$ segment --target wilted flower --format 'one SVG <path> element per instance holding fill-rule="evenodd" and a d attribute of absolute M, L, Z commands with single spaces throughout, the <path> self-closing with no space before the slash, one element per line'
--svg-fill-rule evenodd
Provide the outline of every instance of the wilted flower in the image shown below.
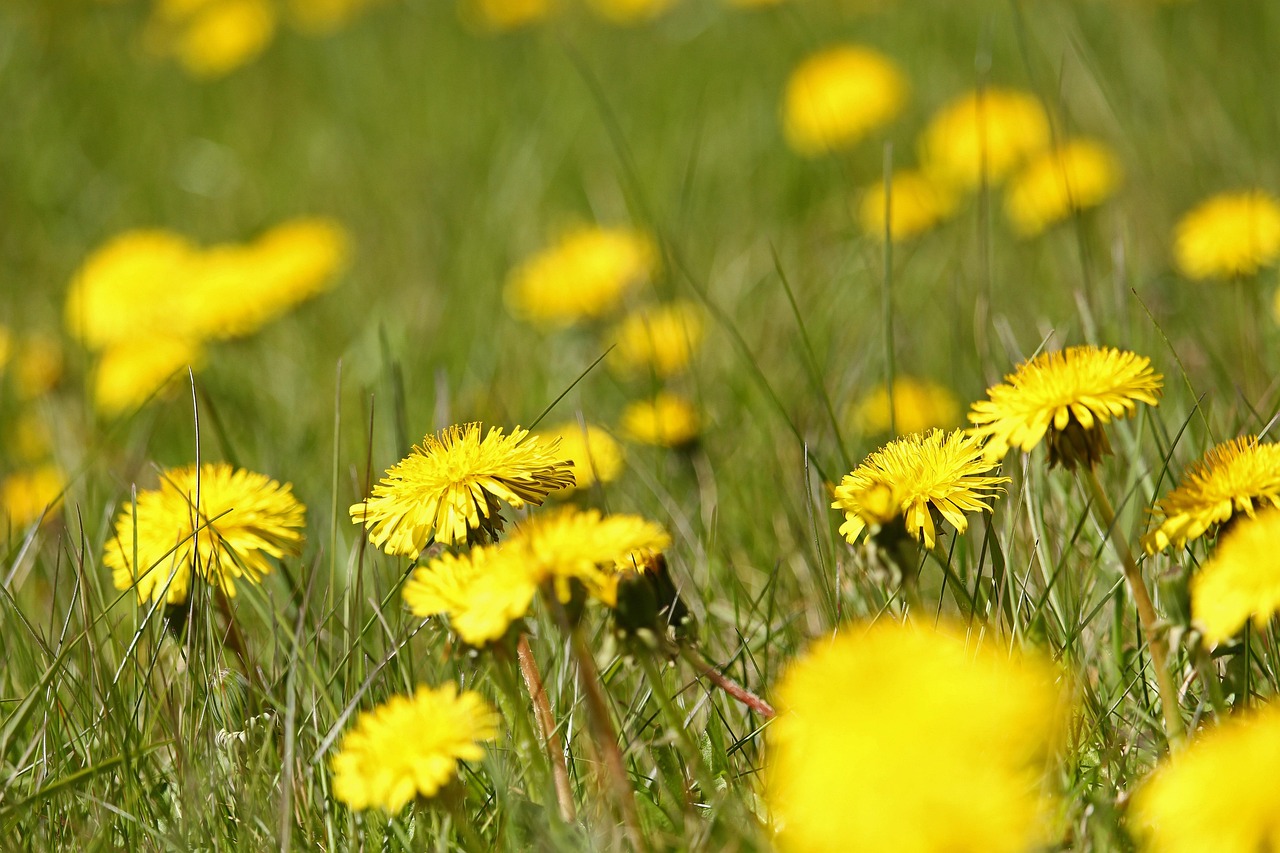
<path fill-rule="evenodd" d="M 878 52 L 860 46 L 842 45 L 823 50 L 805 59 L 792 73 L 787 83 L 782 110 L 783 125 L 788 144 L 801 155 L 814 156 L 854 145 L 872 131 L 895 119 L 907 101 L 908 87 L 906 79 L 893 62 Z"/>
<path fill-rule="evenodd" d="M 961 188 L 970 188 L 985 183 L 998 183 L 1025 159 L 1047 147 L 1050 140 L 1050 126 L 1047 114 L 1037 98 L 1030 93 L 997 87 L 989 87 L 965 93 L 947 104 L 937 112 L 921 135 L 919 142 L 920 159 L 924 171 L 939 181 Z"/>
<path fill-rule="evenodd" d="M 1113 193 L 1122 176 L 1116 158 L 1108 148 L 1093 140 L 1079 139 L 1070 141 L 1036 156 L 1012 178 L 1006 190 L 1004 209 L 1015 229 L 1023 236 L 1034 236 L 1074 213 L 1099 205 Z"/>
<path fill-rule="evenodd" d="M 869 434 L 886 434 L 895 431 L 899 436 L 934 428 L 952 428 L 961 421 L 960 403 L 948 388 L 931 381 L 907 376 L 898 376 L 893 381 L 892 419 L 890 415 L 890 397 L 886 386 L 881 384 L 858 400 L 852 407 L 852 419 L 859 430 Z"/>
<path fill-rule="evenodd" d="M 1273 196 L 1260 190 L 1220 194 L 1205 201 L 1184 215 L 1177 224 L 1174 236 L 1174 256 L 1179 270 L 1188 277 L 1195 279 L 1245 277 L 1254 275 L 1263 267 L 1272 265 L 1280 256 L 1280 205 Z"/>
<path fill-rule="evenodd" d="M 694 407 L 684 398 L 668 392 L 660 392 L 651 400 L 636 401 L 627 406 L 621 417 L 621 427 L 628 437 L 637 442 L 664 447 L 683 447 L 691 444 L 697 439 L 701 429 L 700 419 Z"/>
<path fill-rule="evenodd" d="M 1271 507 L 1259 513 L 1256 517 L 1240 519 L 1222 538 L 1214 553 L 1191 578 L 1190 587 L 1193 624 L 1199 627 L 1208 643 L 1215 644 L 1232 637 L 1251 617 L 1261 630 L 1280 609 L 1280 551 L 1276 548 L 1280 539 L 1280 508 Z"/>
<path fill-rule="evenodd" d="M 900 171 L 893 174 L 890 186 L 892 194 L 890 201 L 891 236 L 894 241 L 913 238 L 931 229 L 954 213 L 958 200 L 955 190 L 920 171 Z M 885 236 L 885 183 L 881 181 L 863 190 L 857 212 L 858 223 L 864 233 L 881 241 Z"/>

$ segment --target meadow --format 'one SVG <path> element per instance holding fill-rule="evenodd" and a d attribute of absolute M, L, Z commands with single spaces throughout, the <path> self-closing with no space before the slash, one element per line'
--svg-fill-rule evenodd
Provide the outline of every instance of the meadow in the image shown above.
<path fill-rule="evenodd" d="M 498 850 L 1255 851 L 1280 848 L 1280 557 L 1280 452 L 1276 452 L 1280 130 L 1269 70 L 1280 47 L 1280 6 L 1261 0 L 561 0 L 9 0 L 0 14 L 0 650 L 0 850 Z"/>

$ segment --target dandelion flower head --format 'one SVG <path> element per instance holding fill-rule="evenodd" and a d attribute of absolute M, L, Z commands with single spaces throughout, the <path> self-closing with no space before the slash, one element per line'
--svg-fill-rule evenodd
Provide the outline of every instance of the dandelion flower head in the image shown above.
<path fill-rule="evenodd" d="M 1222 538 L 1214 553 L 1190 579 L 1192 619 L 1210 645 L 1232 637 L 1251 617 L 1261 631 L 1280 608 L 1280 556 L 1276 546 L 1280 539 L 1280 508 L 1271 507 L 1250 518 L 1240 519 Z"/>
<path fill-rule="evenodd" d="M 113 345 L 101 353 L 94 372 L 94 403 L 98 411 L 105 415 L 119 415 L 138 407 L 188 367 L 198 369 L 204 359 L 203 348 L 189 340 L 165 336 L 156 336 Z"/>
<path fill-rule="evenodd" d="M 23 528 L 42 517 L 47 520 L 52 517 L 51 513 L 58 503 L 66 487 L 66 477 L 58 466 L 51 464 L 44 464 L 38 466 L 13 472 L 0 481 L 0 516 L 15 528 Z"/>
<path fill-rule="evenodd" d="M 952 215 L 958 204 L 958 196 L 953 188 L 920 171 L 899 171 L 892 175 L 890 186 L 890 236 L 895 241 L 910 239 L 927 232 Z M 874 239 L 883 240 L 885 233 L 885 182 L 881 181 L 863 190 L 857 209 L 857 220 L 863 232 Z"/>
<path fill-rule="evenodd" d="M 436 689 L 420 685 L 413 696 L 394 696 L 384 704 L 361 714 L 345 736 L 331 762 L 334 797 L 356 810 L 375 808 L 395 814 L 416 797 L 432 797 L 455 778 L 459 762 L 480 760 L 485 755 L 480 743 L 497 737 L 501 718 L 483 697 L 472 691 L 459 691 L 453 683 L 445 683 Z"/>
<path fill-rule="evenodd" d="M 846 520 L 839 530 L 852 544 L 867 527 L 884 523 L 887 509 L 894 516 L 901 515 L 910 534 L 930 549 L 934 546 L 937 534 L 935 516 L 945 520 L 960 534 L 967 529 L 966 513 L 992 510 L 989 501 L 1008 478 L 991 475 L 998 462 L 985 456 L 981 441 L 962 430 L 948 432 L 934 428 L 927 432 L 911 434 L 891 442 L 869 456 L 836 487 L 833 508 L 845 512 Z M 880 496 L 869 502 L 867 495 Z"/>
<path fill-rule="evenodd" d="M 1230 520 L 1239 512 L 1252 517 L 1257 509 L 1267 506 L 1280 506 L 1280 445 L 1260 442 L 1256 436 L 1244 436 L 1227 441 L 1209 450 L 1201 460 L 1191 467 L 1177 487 L 1157 503 L 1154 512 L 1160 522 L 1143 537 L 1143 545 L 1149 555 L 1173 546 L 1181 547 Z"/>
<path fill-rule="evenodd" d="M 1121 173 L 1116 157 L 1108 148 L 1093 140 L 1076 139 L 1037 155 L 1015 174 L 1006 188 L 1005 211 L 1016 231 L 1026 237 L 1038 235 L 1049 227 L 1076 212 L 1096 207 L 1113 194 L 1120 181 Z"/>
<path fill-rule="evenodd" d="M 1001 181 L 1028 157 L 1048 147 L 1051 136 L 1048 116 L 1036 96 L 1026 92 L 998 87 L 985 87 L 962 95 L 942 107 L 930 121 L 921 135 L 918 143 L 920 159 L 925 171 L 937 180 L 963 189 Z"/>
<path fill-rule="evenodd" d="M 42 332 L 24 337 L 16 349 L 12 366 L 15 388 L 19 397 L 25 400 L 38 398 L 52 390 L 62 378 L 64 366 L 62 348 L 56 337 Z"/>
<path fill-rule="evenodd" d="M 598 483 L 608 483 L 616 480 L 623 468 L 624 462 L 622 451 L 618 444 L 608 432 L 598 426 L 571 422 L 539 430 L 539 437 L 548 443 L 559 440 L 558 456 L 572 463 L 576 483 L 566 488 L 584 490 Z"/>
<path fill-rule="evenodd" d="M 1199 735 L 1186 749 L 1172 754 L 1157 768 L 1133 797 L 1128 820 L 1146 851 L 1164 853 L 1244 853 L 1280 849 L 1280 785 L 1276 784 L 1276 768 L 1280 766 L 1280 703 L 1272 703 L 1257 711 L 1234 717 Z"/>
<path fill-rule="evenodd" d="M 688 446 L 698 438 L 701 428 L 700 418 L 692 404 L 684 398 L 670 392 L 662 391 L 651 400 L 635 401 L 627 406 L 621 417 L 621 428 L 629 438 L 639 443 L 671 448 Z"/>
<path fill-rule="evenodd" d="M 825 49 L 808 57 L 795 68 L 786 84 L 782 113 L 785 136 L 792 149 L 805 156 L 816 156 L 853 146 L 871 132 L 897 118 L 908 98 L 908 84 L 903 74 L 889 58 L 871 49 L 852 45 L 841 45 Z"/>
<path fill-rule="evenodd" d="M 234 468 L 223 462 L 163 471 L 158 489 L 141 491 L 121 508 L 102 560 L 112 571 L 117 590 L 135 589 L 140 603 L 162 598 L 168 605 L 186 602 L 193 572 L 231 596 L 236 595 L 236 580 L 255 584 L 272 569 L 271 560 L 301 553 L 305 508 L 293 495 L 289 484 L 283 485 L 261 474 Z"/>
<path fill-rule="evenodd" d="M 988 454 L 993 458 L 1002 458 L 1012 446 L 1028 452 L 1045 439 L 1048 445 L 1050 467 L 1060 463 L 1073 470 L 1081 461 L 1091 467 L 1112 451 L 1102 427 L 1113 419 L 1133 416 L 1138 402 L 1157 406 L 1163 377 L 1153 371 L 1148 358 L 1109 347 L 1077 346 L 1060 351 L 1045 352 L 1022 364 L 1001 384 L 988 388 L 988 399 L 973 403 L 968 418 L 974 425 L 970 432 L 986 440 Z"/>
<path fill-rule="evenodd" d="M 224 76 L 257 58 L 271 42 L 277 27 L 276 11 L 268 0 L 158 0 L 147 28 L 147 44 L 155 55 L 176 59 L 191 76 L 204 79 L 215 79 Z"/>
<path fill-rule="evenodd" d="M 702 314 L 695 305 L 686 301 L 679 301 L 665 305 L 642 310 L 631 314 L 622 321 L 614 331 L 615 346 L 610 356 L 612 365 L 624 372 L 650 372 L 657 377 L 666 378 L 678 374 L 687 367 L 703 336 Z"/>
<path fill-rule="evenodd" d="M 904 853 L 1020 853 L 1047 839 L 1042 836 L 1052 807 L 1044 793 L 1044 776 L 1062 734 L 1066 707 L 1053 667 L 1041 659 L 971 644 L 960 631 L 883 622 L 864 628 L 849 625 L 834 639 L 816 642 L 807 655 L 789 667 L 774 692 L 779 713 L 766 732 L 765 794 L 783 850 L 813 853 L 858 850 Z"/>
<path fill-rule="evenodd" d="M 961 422 L 960 403 L 948 388 L 932 381 L 908 376 L 894 377 L 891 416 L 890 396 L 887 387 L 883 383 L 855 402 L 851 409 L 852 420 L 857 429 L 865 434 L 880 435 L 895 432 L 900 436 L 935 428 L 953 428 Z"/>
<path fill-rule="evenodd" d="M 1178 268 L 1187 278 L 1198 279 L 1246 277 L 1255 275 L 1261 268 L 1274 264 L 1280 256 L 1280 203 L 1270 194 L 1260 190 L 1219 194 L 1203 202 L 1184 215 L 1176 225 L 1174 236 L 1174 256 Z"/>
<path fill-rule="evenodd" d="M 481 423 L 452 426 L 426 438 L 404 459 L 389 469 L 367 500 L 350 506 L 351 519 L 368 528 L 371 543 L 392 555 L 415 556 L 433 540 L 447 544 L 495 539 L 502 528 L 502 503 L 521 510 L 528 502 L 539 506 L 550 492 L 575 484 L 571 463 L 562 457 L 555 442 L 543 443 L 518 426 L 508 436 L 497 426 L 482 435 Z"/>

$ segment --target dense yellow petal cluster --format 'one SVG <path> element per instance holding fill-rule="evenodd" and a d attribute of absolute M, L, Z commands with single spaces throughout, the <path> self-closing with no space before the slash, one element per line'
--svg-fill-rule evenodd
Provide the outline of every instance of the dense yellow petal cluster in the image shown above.
<path fill-rule="evenodd" d="M 648 236 L 630 229 L 592 227 L 571 231 L 553 245 L 518 265 L 508 277 L 505 294 L 508 307 L 520 317 L 549 327 L 565 327 L 581 321 L 599 319 L 614 311 L 626 294 L 652 274 L 656 261 L 656 249 Z"/>
<path fill-rule="evenodd" d="M 17 528 L 22 528 L 41 518 L 50 519 L 66 487 L 66 478 L 60 468 L 53 464 L 43 464 L 36 467 L 16 471 L 6 476 L 0 484 L 0 519 Z M 5 525 L 0 520 L 0 528 Z"/>
<path fill-rule="evenodd" d="M 1138 402 L 1156 406 L 1163 382 L 1146 357 L 1108 347 L 1078 346 L 1059 351 L 1045 352 L 1024 363 L 1001 384 L 988 388 L 988 399 L 973 403 L 968 418 L 974 425 L 970 432 L 986 440 L 990 457 L 1001 458 L 1014 446 L 1028 452 L 1045 439 L 1049 444 L 1049 462 L 1071 468 L 1082 462 L 1092 467 L 1111 449 L 1101 425 L 1133 415 Z"/>
<path fill-rule="evenodd" d="M 622 450 L 610 434 L 600 427 L 574 422 L 539 430 L 540 440 L 550 443 L 559 440 L 558 456 L 572 463 L 576 482 L 566 489 L 586 489 L 597 483 L 608 483 L 614 481 L 621 472 L 624 464 Z"/>
<path fill-rule="evenodd" d="M 1079 139 L 1066 142 L 1033 158 L 1011 180 L 1006 190 L 1005 211 L 1015 229 L 1023 236 L 1034 236 L 1074 213 L 1097 206 L 1113 194 L 1121 179 L 1121 171 L 1115 156 L 1108 148 L 1093 140 Z"/>
<path fill-rule="evenodd" d="M 918 144 L 920 161 L 925 172 L 940 182 L 962 188 L 999 183 L 1028 157 L 1048 147 L 1050 140 L 1050 125 L 1048 116 L 1036 97 L 1028 92 L 997 87 L 988 87 L 963 94 L 942 107 L 932 118 L 921 135 Z"/>
<path fill-rule="evenodd" d="M 928 231 L 953 214 L 958 204 L 959 196 L 953 188 L 920 171 L 898 171 L 893 174 L 890 182 L 889 233 L 894 241 L 910 239 Z M 857 209 L 858 223 L 863 232 L 872 238 L 883 240 L 886 232 L 885 221 L 886 192 L 885 183 L 881 180 L 863 191 Z"/>
<path fill-rule="evenodd" d="M 140 602 L 162 598 L 168 605 L 186 602 L 193 573 L 234 597 L 237 579 L 256 584 L 271 568 L 271 560 L 301 553 L 305 508 L 292 494 L 291 486 L 222 462 L 163 471 L 158 489 L 141 491 L 123 506 L 117 518 L 113 536 L 107 541 L 103 562 L 112 572 L 117 590 L 135 589 Z"/>
<path fill-rule="evenodd" d="M 644 309 L 631 314 L 620 323 L 614 331 L 615 346 L 610 355 L 612 365 L 624 372 L 648 372 L 660 378 L 666 378 L 678 374 L 687 367 L 703 336 L 702 312 L 693 304 L 687 301 L 679 301 L 668 304 Z"/>
<path fill-rule="evenodd" d="M 350 506 L 351 520 L 368 528 L 371 543 L 392 555 L 415 557 L 433 540 L 447 544 L 495 539 L 503 524 L 500 512 L 503 502 L 518 510 L 528 503 L 540 505 L 549 493 L 576 483 L 571 464 L 560 454 L 557 442 L 544 443 L 518 426 L 507 436 L 499 426 L 482 435 L 482 424 L 454 425 L 436 434 L 426 436 L 421 445 L 414 446 L 409 456 L 390 468 L 365 501 Z"/>
<path fill-rule="evenodd" d="M 808 57 L 795 68 L 787 82 L 782 107 L 782 118 L 786 140 L 793 150 L 805 156 L 815 156 L 853 146 L 871 132 L 896 118 L 907 101 L 908 85 L 905 76 L 888 57 L 868 48 L 851 45 L 829 47 Z"/>
<path fill-rule="evenodd" d="M 696 410 L 688 400 L 673 393 L 663 391 L 650 400 L 641 400 L 630 403 L 622 413 L 621 426 L 625 434 L 634 441 L 661 447 L 683 447 L 691 444 L 698 438 L 701 428 L 701 422 Z"/>
<path fill-rule="evenodd" d="M 1153 853 L 1251 853 L 1280 849 L 1280 786 L 1276 782 L 1276 768 L 1280 766 L 1280 703 L 1273 702 L 1258 711 L 1234 717 L 1198 736 L 1187 749 L 1173 753 L 1134 795 L 1128 820 L 1146 851 Z"/>
<path fill-rule="evenodd" d="M 1256 436 L 1242 436 L 1213 447 L 1186 473 L 1177 487 L 1157 503 L 1154 512 L 1158 519 L 1157 525 L 1142 538 L 1147 554 L 1153 554 L 1172 546 L 1181 547 L 1230 520 L 1239 512 L 1252 517 L 1257 509 L 1267 506 L 1280 506 L 1280 445 L 1260 442 Z"/>
<path fill-rule="evenodd" d="M 967 529 L 967 512 L 991 511 L 990 500 L 1008 478 L 990 475 L 999 462 L 986 456 L 981 441 L 962 430 L 948 432 L 934 429 L 899 438 L 871 454 L 836 487 L 832 507 L 845 513 L 846 521 L 839 529 L 849 542 L 854 542 L 866 528 L 879 525 L 894 517 L 902 516 L 908 533 L 931 549 L 937 536 L 935 516 L 946 520 L 960 534 Z"/>
<path fill-rule="evenodd" d="M 1193 623 L 1201 630 L 1207 643 L 1215 644 L 1231 638 L 1251 617 L 1261 630 L 1280 609 L 1280 519 L 1280 508 L 1272 507 L 1259 513 L 1253 518 L 1244 518 L 1234 523 L 1221 540 L 1216 550 L 1191 578 L 1190 587 Z"/>
<path fill-rule="evenodd" d="M 356 810 L 376 808 L 396 814 L 415 797 L 433 797 L 455 777 L 459 761 L 477 761 L 485 755 L 479 743 L 496 738 L 501 720 L 496 711 L 476 691 L 458 692 L 456 685 L 448 682 L 435 689 L 421 685 L 412 697 L 396 696 L 384 704 L 361 714 L 342 740 L 331 762 L 334 797 Z"/>
<path fill-rule="evenodd" d="M 146 34 L 147 45 L 156 56 L 176 59 L 191 76 L 209 79 L 221 77 L 254 60 L 267 48 L 275 34 L 277 23 L 276 11 L 270 0 L 156 0 Z"/>
<path fill-rule="evenodd" d="M 892 408 L 887 386 L 882 384 L 855 402 L 851 412 L 852 421 L 858 430 L 867 434 L 886 434 L 894 432 L 900 436 L 934 428 L 952 428 L 961 422 L 961 408 L 959 402 L 949 389 L 932 381 L 906 376 L 898 376 L 893 381 Z"/>
<path fill-rule="evenodd" d="M 1197 279 L 1244 277 L 1255 275 L 1261 268 L 1274 264 L 1280 256 L 1280 203 L 1271 195 L 1259 189 L 1240 192 L 1220 194 L 1205 201 L 1184 215 L 1176 225 L 1174 237 L 1174 256 L 1178 269 L 1187 277 Z"/>
<path fill-rule="evenodd" d="M 1049 839 L 1050 802 L 1045 777 L 1064 728 L 1066 705 L 1056 671 L 1047 661 L 968 641 L 960 631 L 883 622 L 868 627 L 848 626 L 833 639 L 816 642 L 807 655 L 790 666 L 774 692 L 779 714 L 766 731 L 765 793 L 782 850 L 798 853 L 833 853 L 852 850 L 889 853 L 1021 853 Z"/>

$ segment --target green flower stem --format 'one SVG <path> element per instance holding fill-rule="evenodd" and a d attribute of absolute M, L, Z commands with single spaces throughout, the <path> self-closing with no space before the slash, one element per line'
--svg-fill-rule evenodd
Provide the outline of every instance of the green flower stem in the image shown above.
<path fill-rule="evenodd" d="M 541 732 L 543 742 L 551 765 L 556 794 L 561 816 L 566 823 L 574 823 L 576 816 L 573 793 L 570 784 L 564 752 L 541 673 L 525 634 L 521 632 L 517 644 L 517 654 L 522 678 L 533 706 L 535 719 Z"/>
<path fill-rule="evenodd" d="M 556 739 L 557 751 L 553 754 L 550 743 L 545 737 L 539 738 L 533 729 L 527 716 L 521 713 L 515 715 L 518 739 L 533 743 L 541 742 L 546 746 L 553 777 L 552 781 L 562 817 L 568 822 L 574 819 L 572 791 L 568 787 L 567 776 L 565 782 L 569 816 L 565 818 L 567 802 L 561 798 L 560 784 L 556 770 L 557 764 L 563 757 Z M 512 660 L 509 646 L 501 643 L 494 645 L 494 664 L 490 670 L 500 689 L 516 709 L 524 705 L 523 694 L 514 676 L 516 661 Z M 542 723 L 538 702 L 533 700 L 534 717 L 541 729 Z M 523 660 L 518 664 L 523 672 Z"/>
<path fill-rule="evenodd" d="M 680 655 L 691 664 L 701 677 L 705 678 L 728 695 L 757 713 L 767 718 L 776 716 L 776 710 L 770 703 L 728 678 L 714 665 L 688 646 L 680 645 Z"/>
<path fill-rule="evenodd" d="M 686 726 L 684 718 L 668 693 L 660 671 L 654 661 L 654 655 L 641 652 L 637 657 L 651 686 L 651 692 L 667 721 L 667 725 L 675 732 L 677 740 L 688 762 L 692 764 L 695 775 L 702 789 L 703 798 L 710 796 L 714 789 L 714 780 L 704 762 L 701 751 Z"/>
<path fill-rule="evenodd" d="M 1172 748 L 1180 747 L 1186 734 L 1179 710 L 1178 695 L 1169 671 L 1166 646 L 1159 636 L 1158 617 L 1139 568 L 1125 540 L 1115 528 L 1116 518 L 1114 509 L 1102 486 L 1093 466 L 1082 466 L 1084 479 L 1092 494 L 1094 507 L 1110 541 L 1121 561 L 1128 586 L 1137 606 L 1139 622 L 1149 650 L 1160 696 L 1166 734 Z"/>

